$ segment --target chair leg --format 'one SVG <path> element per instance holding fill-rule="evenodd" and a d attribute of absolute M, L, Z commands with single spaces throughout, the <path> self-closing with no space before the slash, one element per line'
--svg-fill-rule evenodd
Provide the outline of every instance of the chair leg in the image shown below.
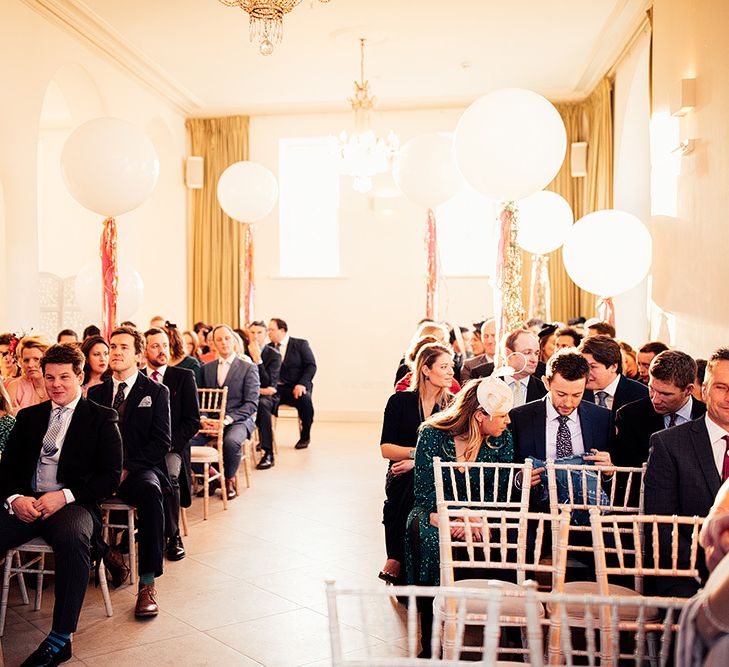
<path fill-rule="evenodd" d="M 130 573 L 130 582 L 133 586 L 137 580 L 137 557 L 136 546 L 135 523 L 135 510 L 131 509 L 128 511 L 127 524 L 129 551 Z"/>
<path fill-rule="evenodd" d="M 16 576 L 17 576 L 22 601 L 24 605 L 29 605 L 29 599 L 25 582 L 24 576 L 21 572 L 17 572 Z M 20 569 L 21 565 L 20 553 L 18 551 L 14 551 L 14 558 L 16 562 L 17 568 Z"/>
<path fill-rule="evenodd" d="M 220 452 L 219 455 L 220 484 L 221 488 L 221 495 L 223 503 L 223 509 L 226 510 L 228 509 L 228 504 L 226 483 L 227 479 L 225 474 L 224 463 L 222 456 L 222 452 Z"/>
<path fill-rule="evenodd" d="M 37 565 L 39 569 L 36 578 L 36 589 L 35 598 L 34 611 L 38 611 L 41 609 L 42 601 L 43 579 L 45 567 L 45 554 L 40 552 Z"/>
<path fill-rule="evenodd" d="M 13 559 L 18 553 L 14 551 L 7 551 L 3 572 L 2 591 L 0 601 L 0 637 L 3 636 L 5 624 L 9 592 L 9 588 Z"/>
<path fill-rule="evenodd" d="M 203 463 L 203 489 L 204 493 L 203 502 L 204 502 L 203 515 L 204 520 L 208 520 L 209 510 L 209 463 Z"/>
<path fill-rule="evenodd" d="M 107 617 L 111 617 L 113 614 L 113 610 L 106 577 L 106 570 L 102 559 L 99 565 L 99 581 Z"/>
<path fill-rule="evenodd" d="M 186 508 L 182 507 L 180 509 L 180 521 L 182 528 L 183 536 L 187 537 L 189 533 L 187 519 L 187 515 Z"/>

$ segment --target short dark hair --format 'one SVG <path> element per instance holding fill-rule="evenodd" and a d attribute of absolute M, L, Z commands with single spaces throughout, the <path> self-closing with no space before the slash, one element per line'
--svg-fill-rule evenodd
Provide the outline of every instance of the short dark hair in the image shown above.
<path fill-rule="evenodd" d="M 133 322 L 128 320 L 120 323 L 119 327 L 129 327 L 135 329 L 137 329 L 137 325 Z"/>
<path fill-rule="evenodd" d="M 578 347 L 581 342 L 583 337 L 577 330 L 572 327 L 563 327 L 558 329 L 556 333 L 556 337 L 564 336 L 568 336 L 573 339 L 574 347 Z"/>
<path fill-rule="evenodd" d="M 283 319 L 279 318 L 271 318 L 271 321 L 275 322 L 277 326 L 277 328 L 281 329 L 288 332 L 288 328 L 287 324 Z"/>
<path fill-rule="evenodd" d="M 689 384 L 693 384 L 696 380 L 697 368 L 696 363 L 690 355 L 676 350 L 667 350 L 660 353 L 653 358 L 649 368 L 649 375 L 661 381 L 670 382 L 680 389 L 685 390 Z"/>
<path fill-rule="evenodd" d="M 162 329 L 158 327 L 152 327 L 145 331 L 144 334 L 145 339 L 153 335 L 163 334 L 167 335 L 167 332 Z"/>
<path fill-rule="evenodd" d="M 249 327 L 252 326 L 256 326 L 261 327 L 265 329 L 266 325 L 264 321 L 260 320 L 255 320 L 251 322 L 250 321 Z"/>
<path fill-rule="evenodd" d="M 142 354 L 145 346 L 145 341 L 143 335 L 137 329 L 130 326 L 121 325 L 112 331 L 109 339 L 110 343 L 114 336 L 125 334 L 132 336 L 134 340 L 134 346 L 135 354 Z"/>
<path fill-rule="evenodd" d="M 9 345 L 11 342 L 13 338 L 13 334 L 9 333 L 0 333 L 0 344 L 5 345 Z"/>
<path fill-rule="evenodd" d="M 594 323 L 587 327 L 589 331 L 590 330 L 596 332 L 600 335 L 604 335 L 613 338 L 616 336 L 616 330 L 614 326 L 606 321 L 599 321 Z"/>
<path fill-rule="evenodd" d="M 661 341 L 650 341 L 641 346 L 638 352 L 641 353 L 653 353 L 655 356 L 665 351 L 669 350 L 669 347 Z"/>
<path fill-rule="evenodd" d="M 72 336 L 78 340 L 78 336 L 76 332 L 73 330 L 69 328 L 60 331 L 57 336 L 57 342 L 60 342 L 60 338 L 63 336 Z"/>
<path fill-rule="evenodd" d="M 586 379 L 589 375 L 590 369 L 587 360 L 580 354 L 570 349 L 565 348 L 556 352 L 546 363 L 545 377 L 551 381 L 554 375 L 558 374 L 566 380 L 571 381 L 575 381 L 581 379 Z"/>
<path fill-rule="evenodd" d="M 102 334 L 98 326 L 92 324 L 84 328 L 83 334 L 83 338 L 85 339 L 91 336 L 98 335 Z"/>
<path fill-rule="evenodd" d="M 622 372 L 622 360 L 620 346 L 613 338 L 607 335 L 596 335 L 585 338 L 581 343 L 579 347 L 580 354 L 589 354 L 599 363 L 607 367 L 616 364 L 618 373 Z"/>
<path fill-rule="evenodd" d="M 696 376 L 698 384 L 703 384 L 705 377 L 705 373 L 707 365 L 707 359 L 696 359 L 697 371 L 697 376 Z"/>
<path fill-rule="evenodd" d="M 717 349 L 708 359 L 706 368 L 705 373 L 705 382 L 708 378 L 708 375 L 712 373 L 715 366 L 721 361 L 729 361 L 729 348 L 725 347 Z"/>
<path fill-rule="evenodd" d="M 46 351 L 41 360 L 41 366 L 44 373 L 48 364 L 71 364 L 74 374 L 79 375 L 83 372 L 85 357 L 77 345 L 73 343 L 63 343 L 50 346 Z"/>

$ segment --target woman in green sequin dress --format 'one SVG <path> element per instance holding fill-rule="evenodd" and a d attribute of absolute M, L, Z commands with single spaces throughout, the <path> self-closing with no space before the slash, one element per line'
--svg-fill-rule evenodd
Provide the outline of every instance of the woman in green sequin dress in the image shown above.
<path fill-rule="evenodd" d="M 15 419 L 12 413 L 12 407 L 10 399 L 2 383 L 0 383 L 0 458 L 15 422 Z"/>

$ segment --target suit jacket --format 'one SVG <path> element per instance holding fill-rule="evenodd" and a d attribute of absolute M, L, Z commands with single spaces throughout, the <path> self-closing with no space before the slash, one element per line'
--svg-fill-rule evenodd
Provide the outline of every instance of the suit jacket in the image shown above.
<path fill-rule="evenodd" d="M 512 409 L 509 414 L 511 421 L 510 428 L 514 441 L 514 462 L 523 462 L 529 455 L 541 460 L 546 460 L 546 403 L 550 396 L 545 396 L 542 400 L 530 402 Z M 593 449 L 609 451 L 612 431 L 612 419 L 609 411 L 583 400 L 577 407 L 585 452 Z"/>
<path fill-rule="evenodd" d="M 77 503 L 85 506 L 100 519 L 98 502 L 114 494 L 119 486 L 122 467 L 122 445 L 116 412 L 82 397 L 76 406 L 65 436 L 58 463 L 57 481 L 71 491 Z M 48 427 L 52 405 L 50 400 L 19 411 L 0 464 L 0 500 L 15 494 L 28 495 L 32 494 L 32 484 L 42 446 L 42 441 Z"/>
<path fill-rule="evenodd" d="M 124 453 L 124 468 L 132 472 L 139 470 L 152 469 L 158 472 L 163 488 L 169 487 L 170 483 L 167 476 L 165 457 L 171 445 L 170 410 L 169 391 L 166 386 L 155 382 L 140 372 L 127 397 L 121 422 L 121 428 Z M 113 402 L 113 380 L 110 378 L 104 382 L 89 389 L 88 398 L 102 405 L 111 406 Z"/>
<path fill-rule="evenodd" d="M 304 385 L 309 393 L 313 390 L 313 378 L 317 369 L 315 359 L 309 343 L 304 339 L 289 337 L 285 356 L 282 361 L 279 378 L 279 383 L 292 388 L 298 384 Z M 273 343 L 268 344 L 273 347 Z"/>
<path fill-rule="evenodd" d="M 489 357 L 485 353 L 483 354 L 474 356 L 468 359 L 465 359 L 461 367 L 461 379 L 460 381 L 462 385 L 472 379 L 472 371 L 479 366 L 492 363 Z"/>
<path fill-rule="evenodd" d="M 537 377 L 535 370 L 535 374 L 529 377 L 525 402 L 529 402 L 541 399 L 547 394 L 547 390 L 542 381 Z M 471 374 L 471 379 L 491 376 L 495 367 L 492 361 L 488 363 L 480 365 L 472 369 Z M 539 371 L 539 363 L 537 368 Z"/>
<path fill-rule="evenodd" d="M 232 421 L 231 423 L 245 424 L 249 434 L 253 432 L 258 404 L 260 388 L 259 372 L 255 364 L 236 357 L 229 370 L 223 386 L 228 387 L 226 414 Z M 212 389 L 223 388 L 218 385 L 217 378 L 218 359 L 204 364 L 202 371 L 202 387 Z"/>
<path fill-rule="evenodd" d="M 629 403 L 648 397 L 648 390 L 647 386 L 621 375 L 615 393 L 611 410 L 614 416 L 621 407 Z M 586 390 L 582 400 L 595 404 L 594 392 L 591 390 Z"/>
<path fill-rule="evenodd" d="M 276 388 L 279 378 L 282 362 L 281 356 L 278 351 L 266 344 L 261 350 L 261 355 L 262 363 L 258 365 L 260 384 L 261 388 Z"/>

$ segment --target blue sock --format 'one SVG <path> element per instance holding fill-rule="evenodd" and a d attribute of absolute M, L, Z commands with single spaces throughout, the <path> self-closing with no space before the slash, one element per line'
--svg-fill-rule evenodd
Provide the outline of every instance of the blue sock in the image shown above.
<path fill-rule="evenodd" d="M 60 652 L 70 640 L 71 635 L 58 632 L 53 629 L 46 639 L 46 641 L 50 646 L 53 652 L 56 653 Z"/>
<path fill-rule="evenodd" d="M 146 574 L 140 574 L 139 578 L 140 584 L 145 585 L 153 585 L 155 580 L 154 573 L 148 573 Z"/>

